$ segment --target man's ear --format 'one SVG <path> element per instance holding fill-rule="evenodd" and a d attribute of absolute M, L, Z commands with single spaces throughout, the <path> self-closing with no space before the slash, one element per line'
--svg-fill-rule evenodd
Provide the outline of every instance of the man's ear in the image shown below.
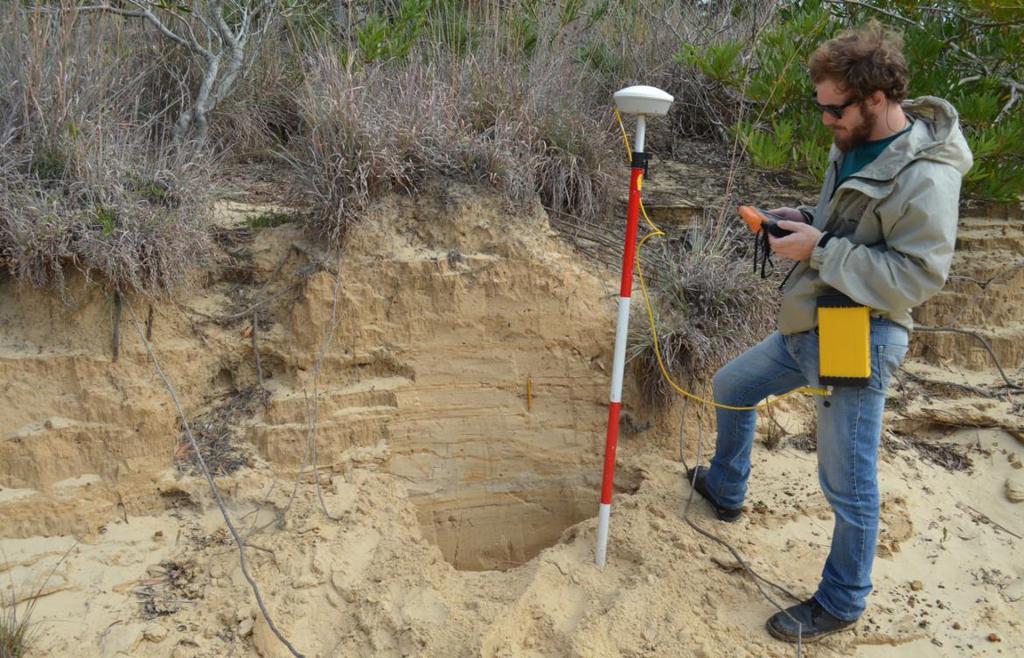
<path fill-rule="evenodd" d="M 867 100 L 870 107 L 874 110 L 880 109 L 884 104 L 886 100 L 885 94 L 880 90 L 876 90 L 868 95 Z"/>

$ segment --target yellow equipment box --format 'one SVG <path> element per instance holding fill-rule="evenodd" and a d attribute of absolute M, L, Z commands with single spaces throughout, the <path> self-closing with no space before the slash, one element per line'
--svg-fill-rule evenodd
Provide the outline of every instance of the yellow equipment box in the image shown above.
<path fill-rule="evenodd" d="M 869 384 L 871 377 L 870 309 L 841 294 L 819 296 L 817 303 L 819 346 L 819 384 L 827 386 L 863 386 Z"/>

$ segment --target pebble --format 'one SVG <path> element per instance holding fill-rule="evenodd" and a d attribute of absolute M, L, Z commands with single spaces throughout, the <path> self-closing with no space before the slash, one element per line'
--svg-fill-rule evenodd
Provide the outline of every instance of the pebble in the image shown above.
<path fill-rule="evenodd" d="M 175 648 L 170 658 L 193 658 L 196 654 L 196 649 L 179 643 Z"/>
<path fill-rule="evenodd" d="M 252 634 L 254 625 L 254 621 L 250 618 L 246 618 L 240 622 L 237 628 L 237 632 L 238 636 L 243 637 L 247 637 Z"/>
<path fill-rule="evenodd" d="M 1019 502 L 1024 501 L 1024 474 L 1015 474 L 1007 479 L 1005 487 L 1006 497 L 1012 502 Z"/>
<path fill-rule="evenodd" d="M 922 590 L 924 586 L 922 581 L 918 580 L 915 580 L 910 584 L 910 588 L 914 591 L 918 591 Z"/>
<path fill-rule="evenodd" d="M 990 633 L 987 637 L 988 641 L 993 642 L 1001 642 L 1001 638 L 995 633 Z"/>
<path fill-rule="evenodd" d="M 147 640 L 154 643 L 159 643 L 166 639 L 168 632 L 166 628 L 158 624 L 152 624 L 143 629 L 143 637 Z"/>

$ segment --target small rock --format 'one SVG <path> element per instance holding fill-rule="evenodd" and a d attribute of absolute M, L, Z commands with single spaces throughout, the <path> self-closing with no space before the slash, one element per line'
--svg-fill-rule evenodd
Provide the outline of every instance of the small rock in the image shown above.
<path fill-rule="evenodd" d="M 960 622 L 954 622 L 953 626 L 953 629 L 958 630 L 962 629 L 962 624 L 961 626 Z"/>
<path fill-rule="evenodd" d="M 1024 600 L 1024 578 L 1015 581 L 1003 589 L 1002 594 L 1005 599 L 1011 603 Z"/>
<path fill-rule="evenodd" d="M 158 624 L 153 624 L 146 627 L 143 631 L 143 637 L 148 641 L 155 643 L 159 643 L 166 639 L 168 632 L 166 628 Z"/>
<path fill-rule="evenodd" d="M 238 636 L 243 637 L 247 637 L 252 634 L 254 626 L 254 621 L 250 618 L 246 618 L 240 622 L 237 628 L 237 632 Z"/>
<path fill-rule="evenodd" d="M 178 644 L 175 648 L 170 658 L 194 658 L 196 654 L 196 650 L 194 646 L 190 646 L 183 644 Z"/>
<path fill-rule="evenodd" d="M 910 584 L 910 588 L 914 591 L 918 591 L 922 590 L 924 586 L 922 581 L 918 580 L 915 580 Z"/>
<path fill-rule="evenodd" d="M 1009 500 L 1016 503 L 1019 502 L 1024 501 L 1024 474 L 1016 474 L 1007 479 L 1005 487 L 1006 487 L 1006 495 Z"/>
<path fill-rule="evenodd" d="M 993 642 L 1001 642 L 1001 638 L 995 633 L 990 633 L 987 637 L 988 641 Z"/>

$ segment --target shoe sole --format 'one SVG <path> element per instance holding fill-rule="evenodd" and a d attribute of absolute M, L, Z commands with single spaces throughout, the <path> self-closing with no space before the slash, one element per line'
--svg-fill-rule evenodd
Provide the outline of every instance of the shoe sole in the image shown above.
<path fill-rule="evenodd" d="M 820 633 L 813 636 L 802 636 L 799 641 L 804 644 L 812 644 L 816 643 L 824 638 L 837 633 L 853 629 L 856 624 L 852 624 L 830 631 Z M 767 630 L 771 636 L 778 640 L 793 644 L 798 642 L 797 636 L 789 636 L 777 630 L 770 624 L 766 623 Z"/>
<path fill-rule="evenodd" d="M 724 511 L 719 508 L 715 507 L 715 511 L 717 519 L 723 521 L 723 522 L 734 523 L 738 521 L 742 518 L 742 510 L 735 511 L 729 510 Z"/>
<path fill-rule="evenodd" d="M 742 517 L 742 508 L 735 510 L 721 507 L 714 503 L 708 495 L 694 484 L 692 477 L 688 472 L 687 477 L 687 481 L 696 493 L 702 497 L 711 506 L 715 513 L 716 518 L 724 522 L 733 523 L 739 521 Z"/>

